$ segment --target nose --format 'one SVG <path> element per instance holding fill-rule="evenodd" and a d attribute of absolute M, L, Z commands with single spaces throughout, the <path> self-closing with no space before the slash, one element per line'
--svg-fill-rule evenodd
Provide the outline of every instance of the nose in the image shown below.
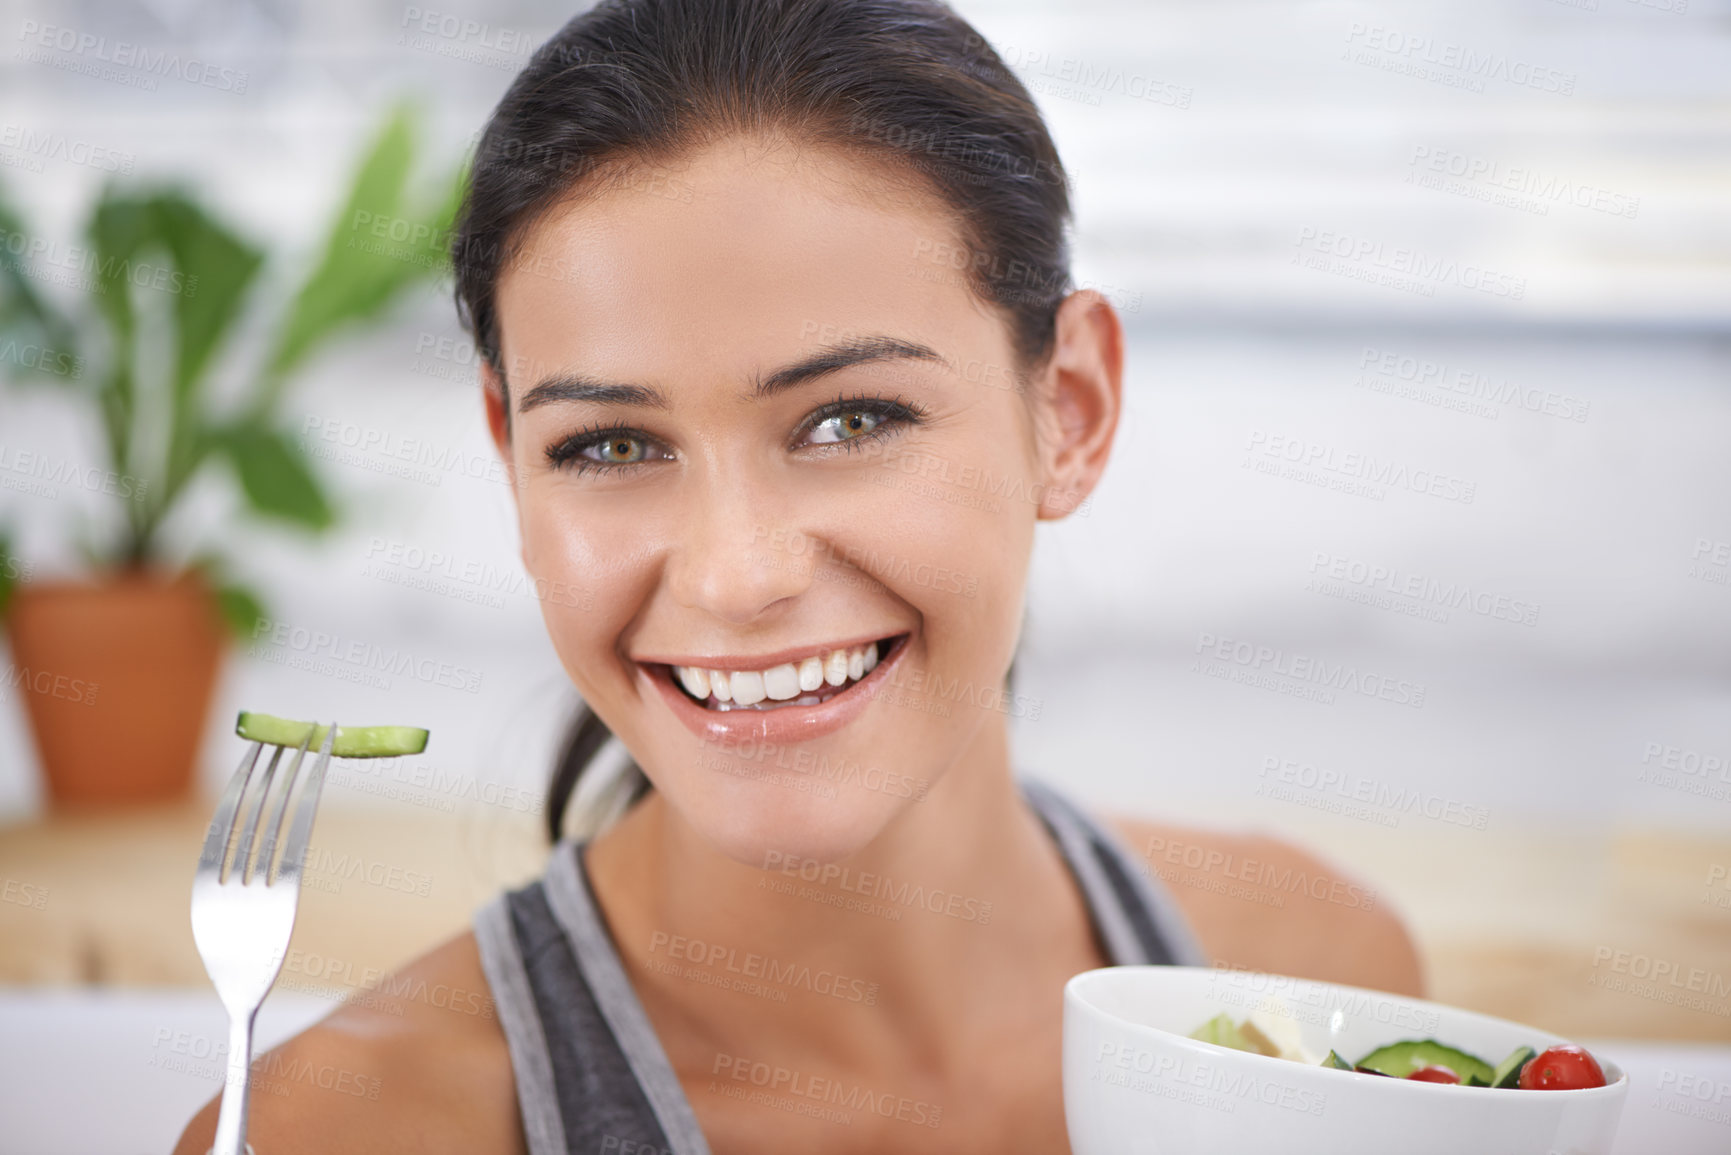
<path fill-rule="evenodd" d="M 771 486 L 753 483 L 740 472 L 710 476 L 694 485 L 681 511 L 665 574 L 671 596 L 680 604 L 735 625 L 751 624 L 804 591 L 811 585 L 815 542 L 787 528 L 793 519 L 784 495 Z"/>

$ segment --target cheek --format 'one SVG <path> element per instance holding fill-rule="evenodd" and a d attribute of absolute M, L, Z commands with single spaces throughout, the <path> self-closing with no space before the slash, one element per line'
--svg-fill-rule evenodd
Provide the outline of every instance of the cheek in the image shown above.
<path fill-rule="evenodd" d="M 1036 487 L 1012 425 L 1000 430 L 971 430 L 966 438 L 935 436 L 890 444 L 870 467 L 849 480 L 847 493 L 834 495 L 836 511 L 816 521 L 830 543 L 818 559 L 830 580 L 849 581 L 851 570 L 865 574 L 920 611 L 929 637 L 935 641 L 966 639 L 973 644 L 981 630 L 1013 635 L 1019 622 L 1034 521 Z M 970 643 L 966 648 L 995 663 L 997 647 L 989 643 L 979 650 Z M 819 548 L 790 534 L 789 550 Z"/>
<path fill-rule="evenodd" d="M 967 463 L 916 453 L 889 460 L 871 477 L 870 496 L 858 500 L 852 526 L 837 532 L 838 545 L 827 560 L 854 567 L 878 578 L 909 601 L 943 614 L 975 613 L 994 598 L 997 585 L 1017 574 L 1012 559 L 1023 549 L 1021 528 L 1024 506 L 1008 494 L 1000 474 L 978 462 Z"/>
<path fill-rule="evenodd" d="M 530 489 L 522 497 L 520 520 L 525 568 L 535 585 L 550 635 L 568 669 L 594 671 L 596 651 L 611 649 L 611 640 L 631 614 L 636 592 L 649 571 L 641 521 L 611 514 L 560 494 L 557 485 Z"/>

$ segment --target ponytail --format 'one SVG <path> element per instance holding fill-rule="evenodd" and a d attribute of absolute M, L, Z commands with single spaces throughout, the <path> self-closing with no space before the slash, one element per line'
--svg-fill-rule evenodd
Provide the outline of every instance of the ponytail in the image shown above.
<path fill-rule="evenodd" d="M 654 787 L 629 755 L 611 778 L 602 780 L 597 788 L 590 785 L 598 781 L 589 771 L 599 755 L 614 737 L 608 725 L 586 704 L 580 704 L 572 721 L 555 763 L 546 806 L 548 839 L 555 844 L 565 836 L 566 818 L 581 784 L 592 787 L 583 791 L 585 804 L 578 807 L 570 837 L 580 841 L 595 836 Z"/>

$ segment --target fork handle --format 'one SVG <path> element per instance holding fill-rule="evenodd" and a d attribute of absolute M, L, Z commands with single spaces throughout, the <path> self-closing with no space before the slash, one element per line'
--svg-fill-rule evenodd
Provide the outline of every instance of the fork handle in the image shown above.
<path fill-rule="evenodd" d="M 246 1143 L 251 1053 L 255 1011 L 242 1016 L 231 1016 L 227 1068 L 219 1115 L 219 1120 L 211 1155 L 245 1155 L 249 1149 Z"/>

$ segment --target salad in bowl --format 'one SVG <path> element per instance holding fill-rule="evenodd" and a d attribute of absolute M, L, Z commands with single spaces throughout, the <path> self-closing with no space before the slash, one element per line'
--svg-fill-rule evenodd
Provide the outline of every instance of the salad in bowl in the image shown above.
<path fill-rule="evenodd" d="M 1122 966 L 1082 972 L 1065 985 L 1062 1086 L 1073 1155 L 1460 1155 L 1609 1155 L 1629 1083 L 1622 1070 L 1539 1028 L 1410 997 L 1265 973 L 1200 967 Z"/>

